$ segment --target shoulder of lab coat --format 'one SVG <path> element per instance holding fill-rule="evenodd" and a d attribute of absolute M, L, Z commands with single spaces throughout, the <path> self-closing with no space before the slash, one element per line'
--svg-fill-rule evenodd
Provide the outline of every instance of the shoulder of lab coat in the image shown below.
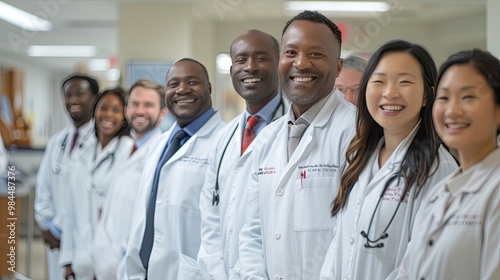
<path fill-rule="evenodd" d="M 146 211 L 146 207 L 151 190 L 152 183 L 156 166 L 170 135 L 175 125 L 166 132 L 162 134 L 161 139 L 158 143 L 157 147 L 150 154 L 148 163 L 145 165 L 140 184 L 142 187 L 138 192 L 136 204 L 134 208 L 134 214 L 132 220 L 131 229 L 125 257 L 125 268 L 124 279 L 144 279 L 145 275 L 145 271 L 139 257 L 139 252 L 143 236 L 145 226 L 144 217 Z M 215 135 L 216 131 L 220 130 L 224 124 L 221 120 L 221 115 L 217 112 L 182 146 L 180 150 L 169 159 L 166 164 L 175 164 L 175 162 L 185 152 L 195 148 L 200 149 L 201 140 L 207 141 Z M 169 267 L 177 264 L 169 263 Z M 150 273 L 154 268 L 150 267 Z M 171 271 L 175 274 L 177 272 Z"/>
<path fill-rule="evenodd" d="M 58 175 L 53 172 L 53 167 L 58 160 L 59 153 L 61 153 L 61 147 L 62 143 L 68 134 L 69 126 L 59 131 L 49 138 L 37 174 L 34 208 L 35 212 L 35 218 L 39 227 L 43 230 L 47 230 L 47 223 L 55 217 L 56 213 L 56 208 L 54 200 L 58 196 L 53 192 L 57 192 L 57 181 L 56 179 Z M 61 155 L 61 160 L 65 156 Z"/>
<path fill-rule="evenodd" d="M 236 142 L 242 138 L 237 136 L 242 132 L 240 122 L 245 114 L 240 114 L 223 127 L 217 134 L 214 141 L 214 145 L 209 157 L 209 164 L 206 174 L 204 183 L 200 197 L 201 231 L 201 236 L 202 240 L 198 257 L 198 264 L 201 272 L 205 279 L 215 279 L 219 280 L 227 279 L 227 275 L 224 263 L 224 259 L 221 228 L 221 221 L 220 204 L 215 206 L 212 203 L 217 177 L 217 170 L 224 151 L 229 145 L 233 145 L 228 141 Z M 219 198 L 224 190 L 220 187 L 219 192 Z M 225 155 L 225 159 L 229 158 L 229 154 Z"/>
<path fill-rule="evenodd" d="M 460 171 L 456 170 L 438 183 L 435 189 L 427 194 L 417 215 L 415 224 L 422 226 L 414 228 L 413 233 L 414 237 L 410 243 L 403 260 L 397 279 L 411 279 L 425 274 L 444 279 L 451 266 L 445 263 L 467 263 L 468 254 L 458 254 L 450 255 L 446 258 L 434 259 L 424 255 L 422 248 L 423 244 L 432 233 L 443 230 L 446 219 L 442 216 L 451 215 L 456 211 L 455 215 L 467 215 L 471 213 L 458 212 L 462 209 L 474 210 L 476 214 L 480 213 L 483 222 L 477 242 L 465 244 L 455 244 L 464 252 L 464 248 L 469 248 L 471 254 L 480 253 L 481 259 L 469 260 L 474 263 L 469 266 L 455 267 L 454 274 L 459 275 L 464 273 L 470 277 L 471 273 L 476 274 L 476 270 L 471 271 L 471 267 L 479 268 L 477 279 L 500 279 L 500 246 L 498 242 L 500 238 L 500 196 L 500 182 L 497 175 L 500 171 L 500 164 L 498 160 L 500 152 L 498 147 L 493 158 L 489 156 L 479 163 L 475 172 L 467 181 L 473 183 L 465 185 L 450 199 L 459 200 L 458 204 L 452 203 L 448 210 L 443 210 L 447 199 L 439 199 L 450 195 L 445 185 L 454 178 Z M 452 233 L 461 235 L 460 230 Z M 438 238 L 445 238 L 442 232 Z M 426 272 L 422 271 L 423 266 L 427 267 Z M 436 265 L 429 266 L 429 261 Z M 436 223 L 432 222 L 437 220 L 442 220 Z"/>

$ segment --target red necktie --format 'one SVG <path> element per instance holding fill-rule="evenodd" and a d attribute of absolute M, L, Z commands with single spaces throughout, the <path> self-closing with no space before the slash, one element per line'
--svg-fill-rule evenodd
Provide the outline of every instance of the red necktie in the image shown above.
<path fill-rule="evenodd" d="M 255 134 L 253 130 L 253 129 L 258 122 L 258 116 L 251 116 L 247 119 L 247 123 L 246 126 L 244 130 L 241 149 L 241 154 L 245 153 L 244 152 L 255 138 Z"/>
<path fill-rule="evenodd" d="M 134 144 L 131 150 L 130 156 L 132 156 L 132 154 L 137 150 L 137 146 L 138 145 Z"/>
<path fill-rule="evenodd" d="M 71 154 L 73 150 L 76 145 L 77 140 L 79 135 L 78 134 L 78 129 L 76 129 L 72 139 L 71 145 L 70 147 L 69 154 Z"/>

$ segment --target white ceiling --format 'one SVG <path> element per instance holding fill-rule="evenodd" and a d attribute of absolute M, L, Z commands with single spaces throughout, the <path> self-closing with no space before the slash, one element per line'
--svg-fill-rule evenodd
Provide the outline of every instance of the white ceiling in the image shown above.
<path fill-rule="evenodd" d="M 217 21 L 227 21 L 275 19 L 285 19 L 291 16 L 283 11 L 281 6 L 284 0 L 131 0 L 87 0 L 83 1 L 73 0 L 3 0 L 7 3 L 29 12 L 46 18 L 54 24 L 53 30 L 46 32 L 28 32 L 1 20 L 0 25 L 0 56 L 7 57 L 11 59 L 64 70 L 71 69 L 79 62 L 84 62 L 88 59 L 62 58 L 32 58 L 27 56 L 26 51 L 30 45 L 95 45 L 98 49 L 97 58 L 107 58 L 117 52 L 117 29 L 118 7 L 119 3 L 189 3 L 194 8 L 190 16 L 194 19 Z M 392 14 L 394 21 L 424 23 L 443 21 L 481 14 L 485 14 L 487 0 L 390 0 L 391 6 L 402 10 Z M 335 18 L 360 19 L 359 14 L 343 15 Z M 231 8 L 231 12 L 222 14 L 217 9 Z M 39 3 L 47 3 L 45 7 Z"/>

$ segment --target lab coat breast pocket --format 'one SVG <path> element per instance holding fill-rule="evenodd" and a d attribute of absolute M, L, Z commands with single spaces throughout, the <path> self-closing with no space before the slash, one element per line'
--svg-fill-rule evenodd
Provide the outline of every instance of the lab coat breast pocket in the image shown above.
<path fill-rule="evenodd" d="M 194 209 L 199 209 L 199 199 L 204 178 L 204 173 L 193 171 L 183 171 L 183 178 L 179 178 L 177 182 L 169 186 L 169 192 L 167 195 L 169 204 L 185 208 Z"/>
<path fill-rule="evenodd" d="M 338 189 L 336 177 L 320 177 L 318 178 L 298 179 L 295 186 L 293 202 L 294 226 L 295 231 L 320 231 L 333 230 L 334 222 L 330 215 L 330 209 L 331 203 L 336 194 Z"/>

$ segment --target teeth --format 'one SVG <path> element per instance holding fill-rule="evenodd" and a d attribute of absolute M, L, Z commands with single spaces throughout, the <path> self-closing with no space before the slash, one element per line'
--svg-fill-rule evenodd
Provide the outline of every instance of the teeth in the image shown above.
<path fill-rule="evenodd" d="M 80 105 L 73 105 L 69 108 L 74 109 L 80 109 L 83 107 Z"/>
<path fill-rule="evenodd" d="M 313 78 L 311 77 L 294 77 L 292 80 L 295 82 L 301 83 L 302 82 L 309 82 L 313 80 Z"/>
<path fill-rule="evenodd" d="M 464 128 L 468 126 L 468 124 L 462 123 L 456 123 L 454 124 L 446 124 L 447 127 L 451 129 L 457 129 Z"/>
<path fill-rule="evenodd" d="M 259 78 L 246 78 L 248 79 L 244 79 L 243 82 L 246 83 L 256 83 L 261 81 L 261 79 Z"/>
<path fill-rule="evenodd" d="M 144 117 L 135 117 L 134 119 L 137 121 L 144 121 L 147 119 Z"/>
<path fill-rule="evenodd" d="M 110 121 L 108 121 L 102 120 L 101 123 L 102 126 L 108 128 L 114 127 L 115 123 L 116 122 Z"/>
<path fill-rule="evenodd" d="M 384 111 L 401 111 L 404 107 L 400 105 L 386 105 L 382 106 L 382 108 Z"/>
<path fill-rule="evenodd" d="M 178 100 L 177 103 L 184 104 L 191 103 L 195 100 L 193 99 L 187 99 L 185 100 Z"/>

